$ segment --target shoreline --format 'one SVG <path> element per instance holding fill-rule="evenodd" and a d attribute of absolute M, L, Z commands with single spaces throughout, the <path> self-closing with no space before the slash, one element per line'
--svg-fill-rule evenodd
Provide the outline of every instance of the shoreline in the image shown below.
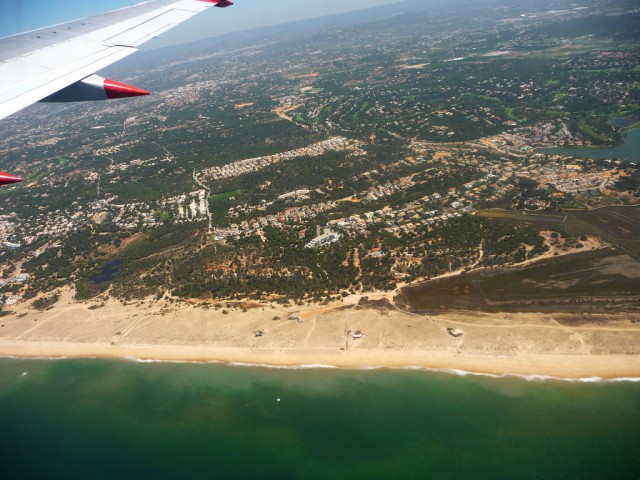
<path fill-rule="evenodd" d="M 601 381 L 640 381 L 640 355 L 612 355 L 532 354 L 494 355 L 471 353 L 458 353 L 438 350 L 426 351 L 414 351 L 361 350 L 357 352 L 323 353 L 317 352 L 305 353 L 298 351 L 267 352 L 243 348 L 225 347 L 212 347 L 204 345 L 151 345 L 147 344 L 113 345 L 105 343 L 56 342 L 48 341 L 24 341 L 12 342 L 0 341 L 0 358 L 12 358 L 52 360 L 73 358 L 78 359 L 107 359 L 139 362 L 216 364 L 243 367 L 296 369 L 393 370 L 419 370 L 464 375 L 490 376 L 495 378 L 516 377 L 532 380 Z"/>
<path fill-rule="evenodd" d="M 417 314 L 397 309 L 387 292 L 368 296 L 369 300 L 386 299 L 388 303 L 364 302 L 356 296 L 321 307 L 317 305 L 229 304 L 214 308 L 209 305 L 150 298 L 129 303 L 107 298 L 90 302 L 75 301 L 71 290 L 63 290 L 55 308 L 39 312 L 26 304 L 17 305 L 0 319 L 0 357 L 137 359 L 141 361 L 190 362 L 286 368 L 331 367 L 347 369 L 421 369 L 501 376 L 510 375 L 572 379 L 601 379 L 640 378 L 640 313 L 499 313 L 472 311 L 444 311 L 437 314 Z M 450 331 L 464 332 L 455 338 Z"/>

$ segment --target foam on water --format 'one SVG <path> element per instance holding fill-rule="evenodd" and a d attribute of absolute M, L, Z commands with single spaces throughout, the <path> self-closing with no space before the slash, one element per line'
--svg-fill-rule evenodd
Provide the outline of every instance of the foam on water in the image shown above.
<path fill-rule="evenodd" d="M 273 369 L 280 370 L 307 370 L 336 369 L 358 371 L 393 370 L 410 371 L 420 371 L 449 374 L 456 376 L 475 376 L 493 378 L 520 378 L 532 382 L 560 381 L 567 382 L 594 383 L 621 382 L 640 382 L 640 377 L 616 377 L 612 378 L 592 377 L 584 377 L 570 378 L 536 374 L 523 375 L 510 373 L 501 375 L 450 368 L 432 368 L 420 366 L 387 367 L 383 366 L 367 366 L 343 368 L 335 365 L 323 364 L 279 365 L 254 363 L 250 362 L 228 362 L 212 360 L 203 361 L 183 360 L 149 359 L 145 359 L 132 356 L 124 356 L 122 360 L 145 364 L 163 363 L 170 364 L 199 364 L 224 365 L 232 367 Z M 31 360 L 56 361 L 69 359 L 72 357 L 52 357 L 42 356 L 40 357 L 27 357 Z M 25 360 L 25 357 L 6 355 L 0 358 L 19 360 Z M 82 357 L 86 359 L 102 359 L 99 357 Z"/>
<path fill-rule="evenodd" d="M 357 371 L 393 370 L 408 371 L 419 371 L 441 373 L 464 377 L 469 376 L 475 376 L 493 378 L 518 378 L 533 382 L 555 381 L 589 383 L 608 382 L 640 382 L 640 377 L 617 377 L 613 378 L 589 377 L 568 378 L 536 374 L 525 375 L 519 374 L 503 374 L 499 375 L 489 373 L 468 371 L 454 368 L 433 368 L 418 366 L 388 367 L 380 366 L 367 366 L 344 368 L 335 365 L 323 364 L 277 365 L 246 362 L 228 362 L 211 360 L 207 361 L 192 361 L 149 359 L 141 359 L 136 357 L 128 356 L 124 360 L 140 363 L 198 364 L 207 364 L 246 368 L 259 368 L 281 370 L 308 370 L 335 369 Z"/>

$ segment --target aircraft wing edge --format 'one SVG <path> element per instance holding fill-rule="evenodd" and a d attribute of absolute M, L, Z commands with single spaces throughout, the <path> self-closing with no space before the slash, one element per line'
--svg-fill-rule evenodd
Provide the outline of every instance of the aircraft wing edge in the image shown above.
<path fill-rule="evenodd" d="M 212 6 L 225 7 L 233 4 L 227 0 L 154 0 L 85 19 L 10 37 L 0 40 L 0 120 L 67 87 L 88 77 L 97 71 L 135 52 L 139 46 Z M 16 51 L 17 55 L 12 56 L 12 51 Z"/>
<path fill-rule="evenodd" d="M 137 49 L 128 47 L 110 47 L 104 49 L 102 55 L 98 54 L 88 62 L 83 65 L 71 65 L 62 72 L 55 70 L 46 72 L 36 77 L 27 80 L 19 86 L 20 93 L 5 101 L 0 100 L 0 120 L 69 86 L 116 62 L 137 51 Z"/>

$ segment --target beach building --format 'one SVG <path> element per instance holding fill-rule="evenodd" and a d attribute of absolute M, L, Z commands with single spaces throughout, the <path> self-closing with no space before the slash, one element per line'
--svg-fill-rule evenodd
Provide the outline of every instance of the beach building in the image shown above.
<path fill-rule="evenodd" d="M 457 338 L 458 337 L 462 336 L 464 333 L 462 330 L 450 327 L 448 329 L 447 327 L 447 332 L 452 336 Z"/>

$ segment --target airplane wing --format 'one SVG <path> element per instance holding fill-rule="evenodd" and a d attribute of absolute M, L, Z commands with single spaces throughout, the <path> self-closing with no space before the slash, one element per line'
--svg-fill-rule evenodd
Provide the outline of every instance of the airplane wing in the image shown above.
<path fill-rule="evenodd" d="M 33 103 L 40 101 L 75 101 L 109 99 L 149 94 L 144 90 L 93 75 L 97 71 L 135 52 L 140 45 L 212 6 L 224 8 L 233 4 L 230 0 L 154 0 L 92 17 L 0 39 L 0 120 Z"/>

